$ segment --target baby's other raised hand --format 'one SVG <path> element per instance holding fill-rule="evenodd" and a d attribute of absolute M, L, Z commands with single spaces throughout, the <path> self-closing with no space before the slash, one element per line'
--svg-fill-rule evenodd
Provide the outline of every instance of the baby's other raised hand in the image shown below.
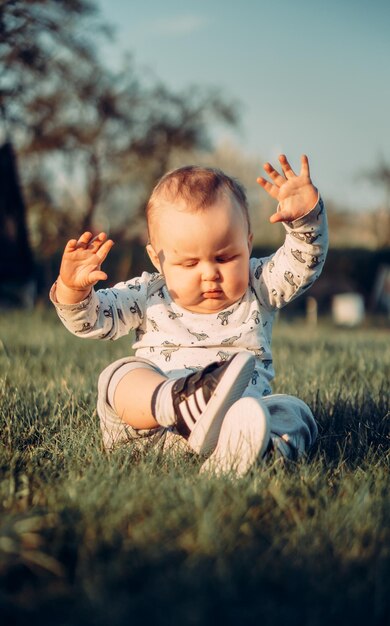
<path fill-rule="evenodd" d="M 283 172 L 283 176 L 269 163 L 265 163 L 264 170 L 272 180 L 272 183 L 262 177 L 257 178 L 257 182 L 264 188 L 267 193 L 279 202 L 277 210 L 270 218 L 270 223 L 283 222 L 291 222 L 301 217 L 313 209 L 318 200 L 318 191 L 311 181 L 310 174 L 308 157 L 302 154 L 301 161 L 301 169 L 298 175 L 293 171 L 285 155 L 280 155 L 279 160 Z"/>
<path fill-rule="evenodd" d="M 107 235 L 103 232 L 95 237 L 89 232 L 84 232 L 78 240 L 73 239 L 68 242 L 65 248 L 61 264 L 59 278 L 57 282 L 57 297 L 59 301 L 64 303 L 81 301 L 88 295 L 92 288 L 98 281 L 107 279 L 107 274 L 101 270 L 101 265 L 106 258 L 114 243 L 112 240 L 107 239 Z"/>

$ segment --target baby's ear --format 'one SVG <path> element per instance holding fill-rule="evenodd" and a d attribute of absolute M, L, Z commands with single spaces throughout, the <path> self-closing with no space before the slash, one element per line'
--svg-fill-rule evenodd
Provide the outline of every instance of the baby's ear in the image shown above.
<path fill-rule="evenodd" d="M 253 245 L 253 233 L 250 233 L 248 236 L 248 245 L 249 253 L 253 252 L 252 251 Z"/>
<path fill-rule="evenodd" d="M 150 259 L 152 263 L 159 273 L 162 273 L 161 265 L 158 256 L 153 247 L 150 243 L 146 245 L 146 250 Z"/>

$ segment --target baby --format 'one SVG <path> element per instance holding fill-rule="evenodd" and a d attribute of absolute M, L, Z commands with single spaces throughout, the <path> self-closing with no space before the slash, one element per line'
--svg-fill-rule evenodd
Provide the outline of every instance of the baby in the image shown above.
<path fill-rule="evenodd" d="M 263 167 L 271 182 L 261 176 L 256 180 L 279 204 L 270 222 L 283 222 L 286 232 L 285 242 L 272 256 L 260 259 L 250 257 L 253 240 L 245 191 L 239 183 L 219 170 L 190 166 L 169 172 L 156 184 L 146 209 L 149 238 L 147 252 L 157 272 L 123 282 L 110 289 L 95 291 L 92 286 L 108 277 L 100 268 L 114 243 L 103 232 L 95 237 L 86 231 L 79 239 L 69 241 L 64 252 L 59 277 L 50 294 L 59 316 L 67 328 L 78 336 L 99 339 L 117 339 L 135 329 L 135 356 L 122 358 L 107 367 L 99 378 L 98 412 L 106 449 L 140 438 L 153 437 L 157 440 L 181 437 L 189 448 L 206 457 L 201 471 L 232 472 L 242 476 L 270 453 L 294 459 L 305 453 L 315 440 L 318 431 L 311 410 L 301 399 L 282 394 L 273 395 L 270 384 L 274 374 L 271 347 L 272 326 L 277 310 L 310 287 L 322 270 L 327 250 L 327 227 L 324 205 L 311 181 L 307 156 L 302 156 L 300 174 L 294 173 L 286 157 L 280 155 L 281 174 L 267 162 Z"/>

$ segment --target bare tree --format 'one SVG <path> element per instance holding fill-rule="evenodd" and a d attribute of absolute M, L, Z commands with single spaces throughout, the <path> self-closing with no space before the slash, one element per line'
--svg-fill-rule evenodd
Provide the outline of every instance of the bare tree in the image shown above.
<path fill-rule="evenodd" d="M 2 0 L 0 4 L 0 108 L 10 134 L 18 134 L 14 139 L 17 144 L 27 141 L 34 129 L 37 118 L 50 116 L 50 110 L 58 100 L 58 86 L 72 90 L 77 82 L 77 74 L 81 69 L 90 71 L 99 66 L 94 41 L 97 35 L 105 30 L 96 20 L 97 10 L 88 0 Z M 85 33 L 93 23 L 93 37 L 86 37 Z"/>
<path fill-rule="evenodd" d="M 96 37 L 107 35 L 107 29 L 101 26 L 95 6 L 86 0 L 1 0 L 0 5 L 0 108 L 8 142 L 14 144 L 21 164 L 33 242 L 44 257 L 51 255 L 72 234 L 93 228 L 98 209 L 121 191 L 127 196 L 131 193 L 137 200 L 132 214 L 116 224 L 116 238 L 128 240 L 136 238 L 144 204 L 154 182 L 167 170 L 173 152 L 205 147 L 210 143 L 207 131 L 211 120 L 235 125 L 238 117 L 236 104 L 227 101 L 217 91 L 193 88 L 181 93 L 173 93 L 158 81 L 141 79 L 132 63 L 128 62 L 120 73 L 115 74 L 103 66 L 96 53 Z M 61 187 L 58 183 L 59 172 L 66 183 Z M 78 194 L 69 192 L 78 187 Z"/>
<path fill-rule="evenodd" d="M 35 143 L 37 150 L 44 150 L 49 144 L 58 143 L 59 129 L 52 129 L 52 133 L 39 136 L 40 121 L 50 116 L 57 97 L 58 84 L 63 83 L 72 91 L 73 76 L 72 67 L 77 57 L 79 67 L 92 68 L 97 64 L 93 46 L 82 35 L 78 23 L 83 18 L 92 19 L 95 12 L 92 5 L 85 0 L 28 0 L 0 0 L 0 103 L 1 129 L 4 144 L 1 149 L 0 176 L 1 202 L 0 213 L 2 257 L 0 261 L 0 273 L 2 285 L 19 283 L 22 291 L 31 278 L 33 265 L 27 230 L 24 202 L 17 169 L 14 148 L 20 153 Z"/>

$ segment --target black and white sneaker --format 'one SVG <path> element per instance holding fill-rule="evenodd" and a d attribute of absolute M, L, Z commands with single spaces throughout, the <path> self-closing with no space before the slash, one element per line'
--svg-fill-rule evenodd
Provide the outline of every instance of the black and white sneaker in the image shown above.
<path fill-rule="evenodd" d="M 209 458 L 201 466 L 200 473 L 213 473 L 217 475 L 230 474 L 238 477 L 243 476 L 253 467 L 262 462 L 264 456 L 270 448 L 271 441 L 270 424 L 270 415 L 264 403 L 252 397 L 246 397 L 238 400 L 229 410 L 226 415 L 220 430 L 220 434 L 216 448 Z"/>
<path fill-rule="evenodd" d="M 174 384 L 172 390 L 173 405 L 176 417 L 176 429 L 188 442 L 191 448 L 200 454 L 210 454 L 216 447 L 223 419 L 227 411 L 242 395 L 253 373 L 255 362 L 254 356 L 246 352 L 239 352 L 224 363 L 212 363 L 202 370 L 179 379 Z"/>

